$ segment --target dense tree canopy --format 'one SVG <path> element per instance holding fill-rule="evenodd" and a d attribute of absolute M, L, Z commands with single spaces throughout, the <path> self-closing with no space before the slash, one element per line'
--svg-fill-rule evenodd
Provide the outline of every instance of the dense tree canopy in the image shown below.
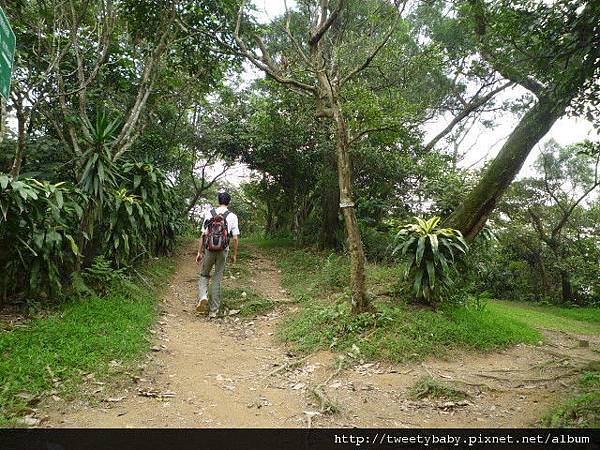
<path fill-rule="evenodd" d="M 188 220 L 195 224 L 200 210 L 221 187 L 239 195 L 239 209 L 252 230 L 272 236 L 290 236 L 296 243 L 350 254 L 352 298 L 356 313 L 369 308 L 364 271 L 365 259 L 395 264 L 402 258 L 391 253 L 393 238 L 401 225 L 418 217 L 440 216 L 444 227 L 455 227 L 473 242 L 469 256 L 456 259 L 463 289 L 474 286 L 510 297 L 494 280 L 509 271 L 517 288 L 553 301 L 585 303 L 597 300 L 594 264 L 580 261 L 597 258 L 597 142 L 562 147 L 555 143 L 545 147 L 535 166 L 536 174 L 514 181 L 530 152 L 558 118 L 567 115 L 586 118 L 597 127 L 599 6 L 593 1 L 519 2 L 476 0 L 455 2 L 299 1 L 268 23 L 256 23 L 246 5 L 233 1 L 140 2 L 107 0 L 100 2 L 12 2 L 5 8 L 17 35 L 17 54 L 11 94 L 1 120 L 6 130 L 0 142 L 2 246 L 16 240 L 19 244 L 2 256 L 1 265 L 18 273 L 43 253 L 44 269 L 35 269 L 37 284 L 26 286 L 27 273 L 2 286 L 5 298 L 38 291 L 44 296 L 55 295 L 73 274 L 104 256 L 116 266 L 128 266 L 144 256 L 169 250 L 174 236 Z M 519 121 L 496 157 L 482 168 L 464 166 L 465 153 L 479 152 L 483 158 L 491 149 L 466 146 L 476 127 L 493 130 L 509 116 Z M 243 76 L 244 59 L 265 75 L 251 81 Z M 227 173 L 241 165 L 248 179 L 232 185 Z M 479 262 L 486 257 L 493 262 L 483 271 Z M 536 269 L 524 276 L 526 264 Z"/>

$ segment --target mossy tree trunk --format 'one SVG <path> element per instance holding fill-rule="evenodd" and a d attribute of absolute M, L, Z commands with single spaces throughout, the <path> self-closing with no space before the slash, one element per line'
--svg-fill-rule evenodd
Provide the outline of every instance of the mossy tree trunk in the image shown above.
<path fill-rule="evenodd" d="M 349 153 L 350 145 L 345 121 L 343 117 L 339 100 L 336 99 L 332 107 L 337 136 L 336 143 L 336 153 L 337 157 L 340 207 L 343 213 L 351 261 L 350 284 L 352 295 L 352 312 L 357 313 L 365 312 L 371 308 L 366 294 L 365 273 L 365 255 L 357 219 L 355 206 L 353 202 L 351 176 L 351 167 Z"/>
<path fill-rule="evenodd" d="M 324 157 L 324 166 L 326 167 L 321 186 L 321 227 L 319 235 L 319 244 L 322 249 L 334 249 L 338 247 L 339 243 L 337 239 L 337 231 L 340 225 L 339 214 L 339 184 L 337 180 L 337 171 L 336 154 L 328 148 L 325 152 Z"/>
<path fill-rule="evenodd" d="M 473 240 L 481 230 L 500 199 L 519 172 L 532 149 L 549 130 L 556 121 L 565 111 L 564 102 L 558 104 L 545 97 L 541 97 L 539 101 L 525 114 L 511 134 L 506 142 L 479 182 L 447 220 L 446 225 L 461 231 L 468 240 Z"/>

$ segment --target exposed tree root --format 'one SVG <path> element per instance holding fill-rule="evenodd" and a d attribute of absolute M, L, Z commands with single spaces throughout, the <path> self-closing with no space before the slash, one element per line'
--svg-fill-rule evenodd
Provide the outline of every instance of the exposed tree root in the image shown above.
<path fill-rule="evenodd" d="M 272 371 L 264 377 L 269 378 L 281 372 L 282 372 L 293 369 L 297 367 L 307 360 L 309 356 L 308 356 L 286 363 Z"/>

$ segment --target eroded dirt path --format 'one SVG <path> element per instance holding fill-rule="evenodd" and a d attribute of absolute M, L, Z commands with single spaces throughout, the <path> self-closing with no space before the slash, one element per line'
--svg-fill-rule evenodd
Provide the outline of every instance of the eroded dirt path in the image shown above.
<path fill-rule="evenodd" d="M 233 316 L 213 321 L 195 315 L 197 267 L 194 261 L 195 249 L 191 246 L 178 256 L 178 269 L 162 297 L 160 319 L 154 330 L 153 351 L 147 355 L 148 361 L 141 375 L 105 392 L 103 381 L 92 381 L 89 388 L 98 387 L 92 397 L 74 402 L 48 402 L 44 409 L 49 418 L 43 425 L 54 427 L 296 427 L 319 426 L 400 427 L 531 427 L 552 403 L 556 401 L 573 381 L 581 367 L 600 359 L 598 336 L 585 336 L 590 347 L 580 347 L 578 336 L 548 331 L 546 344 L 537 346 L 521 345 L 491 354 L 457 354 L 447 360 L 433 359 L 420 363 L 398 366 L 382 363 L 365 363 L 358 355 L 346 356 L 344 368 L 340 369 L 338 355 L 322 351 L 305 358 L 290 352 L 273 337 L 277 323 L 292 306 L 284 302 L 272 312 L 252 319 L 243 319 Z M 266 298 L 285 301 L 278 271 L 270 260 L 257 248 L 251 248 L 253 256 L 243 282 Z M 468 396 L 464 401 L 412 399 L 409 390 L 425 375 L 467 392 Z M 230 287 L 239 286 L 243 281 L 229 273 L 225 283 Z M 323 413 L 323 406 L 338 412 Z"/>

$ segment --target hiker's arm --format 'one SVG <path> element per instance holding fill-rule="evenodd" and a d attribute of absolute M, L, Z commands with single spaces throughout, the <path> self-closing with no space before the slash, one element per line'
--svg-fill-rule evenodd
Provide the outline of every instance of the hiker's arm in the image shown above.
<path fill-rule="evenodd" d="M 204 254 L 204 243 L 205 237 L 207 230 L 206 226 L 207 220 L 206 216 L 203 220 L 202 225 L 202 232 L 200 237 L 199 242 L 198 252 L 196 258 L 196 262 L 199 263 L 201 262 Z"/>
<path fill-rule="evenodd" d="M 199 240 L 199 244 L 198 251 L 196 258 L 196 262 L 199 263 L 202 261 L 203 255 L 203 250 L 204 234 L 202 234 Z"/>
<path fill-rule="evenodd" d="M 232 263 L 234 263 L 235 264 L 237 260 L 238 242 L 239 242 L 237 234 L 232 237 L 232 247 L 233 251 L 232 258 Z"/>

